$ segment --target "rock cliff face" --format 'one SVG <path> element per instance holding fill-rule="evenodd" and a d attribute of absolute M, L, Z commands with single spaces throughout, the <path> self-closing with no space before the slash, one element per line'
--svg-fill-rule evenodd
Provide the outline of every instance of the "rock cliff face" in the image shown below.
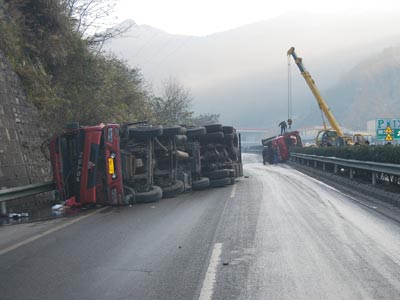
<path fill-rule="evenodd" d="M 0 188 L 6 187 L 7 188 L 25 185 L 27 184 L 51 180 L 51 170 L 50 163 L 45 157 L 41 151 L 41 145 L 47 138 L 47 132 L 41 124 L 40 115 L 32 104 L 27 101 L 21 84 L 18 77 L 13 71 L 10 65 L 2 52 L 0 52 Z"/>

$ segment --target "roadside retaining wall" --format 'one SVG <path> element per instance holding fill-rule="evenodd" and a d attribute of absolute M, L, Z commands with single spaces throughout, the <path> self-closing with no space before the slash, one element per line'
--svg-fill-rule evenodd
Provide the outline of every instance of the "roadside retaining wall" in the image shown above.
<path fill-rule="evenodd" d="M 42 144 L 48 136 L 47 132 L 41 123 L 39 113 L 35 108 L 26 98 L 20 80 L 13 70 L 2 52 L 0 52 L 0 188 L 7 188 L 19 186 L 51 180 L 51 170 L 50 163 L 43 155 L 40 148 Z"/>

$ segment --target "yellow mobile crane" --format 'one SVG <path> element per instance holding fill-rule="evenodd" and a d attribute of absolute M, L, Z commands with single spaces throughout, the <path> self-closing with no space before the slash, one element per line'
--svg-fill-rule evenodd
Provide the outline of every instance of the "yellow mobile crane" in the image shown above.
<path fill-rule="evenodd" d="M 345 136 L 341 128 L 336 120 L 327 103 L 323 98 L 320 93 L 316 85 L 309 72 L 305 68 L 302 62 L 302 58 L 298 57 L 295 52 L 295 48 L 291 47 L 287 53 L 288 56 L 292 56 L 301 73 L 316 99 L 320 108 L 325 115 L 331 125 L 332 129 L 327 128 L 325 123 L 323 121 L 324 129 L 320 131 L 317 136 L 316 143 L 317 146 L 342 146 L 346 143 L 351 142 L 352 138 L 348 136 Z"/>

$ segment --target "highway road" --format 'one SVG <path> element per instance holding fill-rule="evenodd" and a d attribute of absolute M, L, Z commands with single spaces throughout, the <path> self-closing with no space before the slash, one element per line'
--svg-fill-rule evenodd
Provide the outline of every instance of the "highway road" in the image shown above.
<path fill-rule="evenodd" d="M 35 299 L 84 299 L 103 300 L 191 299 L 195 300 L 226 299 L 400 299 L 400 224 L 359 203 L 354 199 L 285 165 L 263 166 L 258 155 L 245 155 L 245 177 L 232 186 L 186 194 L 173 199 L 163 199 L 160 203 L 118 208 L 106 208 L 84 216 L 29 225 L 0 226 L 0 300 Z"/>

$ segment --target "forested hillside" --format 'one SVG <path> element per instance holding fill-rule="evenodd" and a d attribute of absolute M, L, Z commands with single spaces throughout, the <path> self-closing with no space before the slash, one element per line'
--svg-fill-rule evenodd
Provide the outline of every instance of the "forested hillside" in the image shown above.
<path fill-rule="evenodd" d="M 184 100 L 187 105 L 179 108 L 183 110 L 182 114 L 186 119 L 173 120 L 179 122 L 195 122 L 190 106 L 190 94 L 185 88 L 173 80 L 166 81 L 164 94 L 155 98 L 138 68 L 130 68 L 124 61 L 101 51 L 103 42 L 114 35 L 118 35 L 118 31 L 89 34 L 91 21 L 89 18 L 98 17 L 98 11 L 93 11 L 94 16 L 90 14 L 91 5 L 96 4 L 95 8 L 102 7 L 104 15 L 111 7 L 107 1 L 67 0 L 0 0 L 0 50 L 4 52 L 22 82 L 29 100 L 33 102 L 39 110 L 47 127 L 54 131 L 60 129 L 66 122 L 75 121 L 88 125 L 104 122 L 114 122 L 147 120 L 157 122 L 156 110 L 168 106 L 169 102 L 177 100 L 168 98 L 168 91 L 175 88 L 176 92 L 174 96 L 185 96 Z"/>

